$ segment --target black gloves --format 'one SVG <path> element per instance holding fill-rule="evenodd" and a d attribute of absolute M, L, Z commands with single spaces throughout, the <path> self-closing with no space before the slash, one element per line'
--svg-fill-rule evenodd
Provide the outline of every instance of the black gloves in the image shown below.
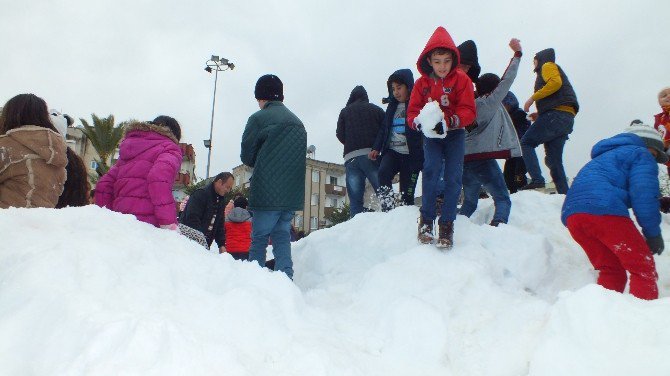
<path fill-rule="evenodd" d="M 664 249 L 664 242 L 662 236 L 663 235 L 659 235 L 655 237 L 646 238 L 646 242 L 649 247 L 652 254 L 661 255 Z"/>

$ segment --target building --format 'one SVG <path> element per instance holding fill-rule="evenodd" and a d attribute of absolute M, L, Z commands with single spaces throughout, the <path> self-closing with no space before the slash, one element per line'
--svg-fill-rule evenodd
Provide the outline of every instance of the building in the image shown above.
<path fill-rule="evenodd" d="M 97 174 L 96 169 L 98 165 L 95 159 L 99 159 L 97 152 L 80 127 L 67 127 L 66 143 L 81 158 L 86 166 L 91 186 L 94 187 L 95 183 L 92 178 L 96 178 Z M 185 188 L 195 180 L 195 152 L 192 144 L 180 143 L 179 146 L 182 152 L 183 156 L 182 162 L 174 183 L 172 191 L 178 206 L 185 196 Z M 118 160 L 119 152 L 117 148 L 112 160 L 112 166 Z"/>
<path fill-rule="evenodd" d="M 295 228 L 306 233 L 326 227 L 331 224 L 325 217 L 337 209 L 349 203 L 346 188 L 346 177 L 344 165 L 307 158 L 305 176 L 305 198 L 302 212 L 297 210 L 293 223 Z M 245 165 L 239 165 L 232 170 L 235 180 L 235 187 L 243 186 L 248 188 L 253 169 Z"/>

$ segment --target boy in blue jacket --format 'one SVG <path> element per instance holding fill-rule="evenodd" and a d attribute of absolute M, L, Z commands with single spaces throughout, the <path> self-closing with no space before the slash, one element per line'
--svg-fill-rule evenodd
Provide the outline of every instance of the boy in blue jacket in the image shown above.
<path fill-rule="evenodd" d="M 664 248 L 660 225 L 658 165 L 668 161 L 660 134 L 652 128 L 644 125 L 632 125 L 623 133 L 599 142 L 591 149 L 592 160 L 581 169 L 568 191 L 563 205 L 561 218 L 575 240 L 585 251 L 594 268 L 599 271 L 598 284 L 608 289 L 623 292 L 627 281 L 627 272 L 630 273 L 630 293 L 639 298 L 649 300 L 658 298 L 657 275 L 652 254 L 661 254 Z M 642 229 L 642 235 L 629 216 L 629 208 L 632 208 L 638 223 Z"/>
<path fill-rule="evenodd" d="M 413 75 L 410 69 L 399 69 L 388 78 L 387 85 L 389 95 L 388 99 L 389 103 L 385 113 L 383 124 L 380 128 L 378 135 L 372 150 L 369 155 L 370 160 L 375 160 L 381 155 L 381 160 L 378 172 L 380 188 L 378 194 L 384 212 L 395 208 L 395 201 L 393 194 L 392 182 L 395 175 L 399 173 L 399 187 L 403 205 L 414 205 L 414 194 L 418 177 L 423 164 L 423 150 L 421 133 L 409 127 L 406 121 L 406 109 L 414 83 Z"/>

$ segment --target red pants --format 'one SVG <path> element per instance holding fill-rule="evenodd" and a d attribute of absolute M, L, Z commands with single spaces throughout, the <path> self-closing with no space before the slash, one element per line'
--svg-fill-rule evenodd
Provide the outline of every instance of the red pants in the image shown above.
<path fill-rule="evenodd" d="M 630 272 L 630 293 L 641 299 L 651 300 L 658 298 L 658 289 L 656 282 L 658 278 L 653 257 L 643 237 L 629 217 L 580 214 L 570 215 L 567 220 L 567 227 L 575 241 L 583 248 L 594 268 L 599 271 L 598 284 L 608 289 L 623 292 L 627 281 L 627 272 Z"/>

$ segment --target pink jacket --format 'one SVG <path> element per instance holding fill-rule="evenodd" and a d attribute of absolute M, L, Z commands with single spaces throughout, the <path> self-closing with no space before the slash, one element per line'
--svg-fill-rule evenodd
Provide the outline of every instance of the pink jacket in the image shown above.
<path fill-rule="evenodd" d="M 97 205 L 108 208 L 117 212 L 135 215 L 138 220 L 149 223 L 155 226 L 177 224 L 176 205 L 172 193 L 172 187 L 181 164 L 182 154 L 176 138 L 167 128 L 146 123 L 132 123 L 126 127 L 126 134 L 119 147 L 120 158 L 112 168 L 97 182 L 95 198 Z"/>

